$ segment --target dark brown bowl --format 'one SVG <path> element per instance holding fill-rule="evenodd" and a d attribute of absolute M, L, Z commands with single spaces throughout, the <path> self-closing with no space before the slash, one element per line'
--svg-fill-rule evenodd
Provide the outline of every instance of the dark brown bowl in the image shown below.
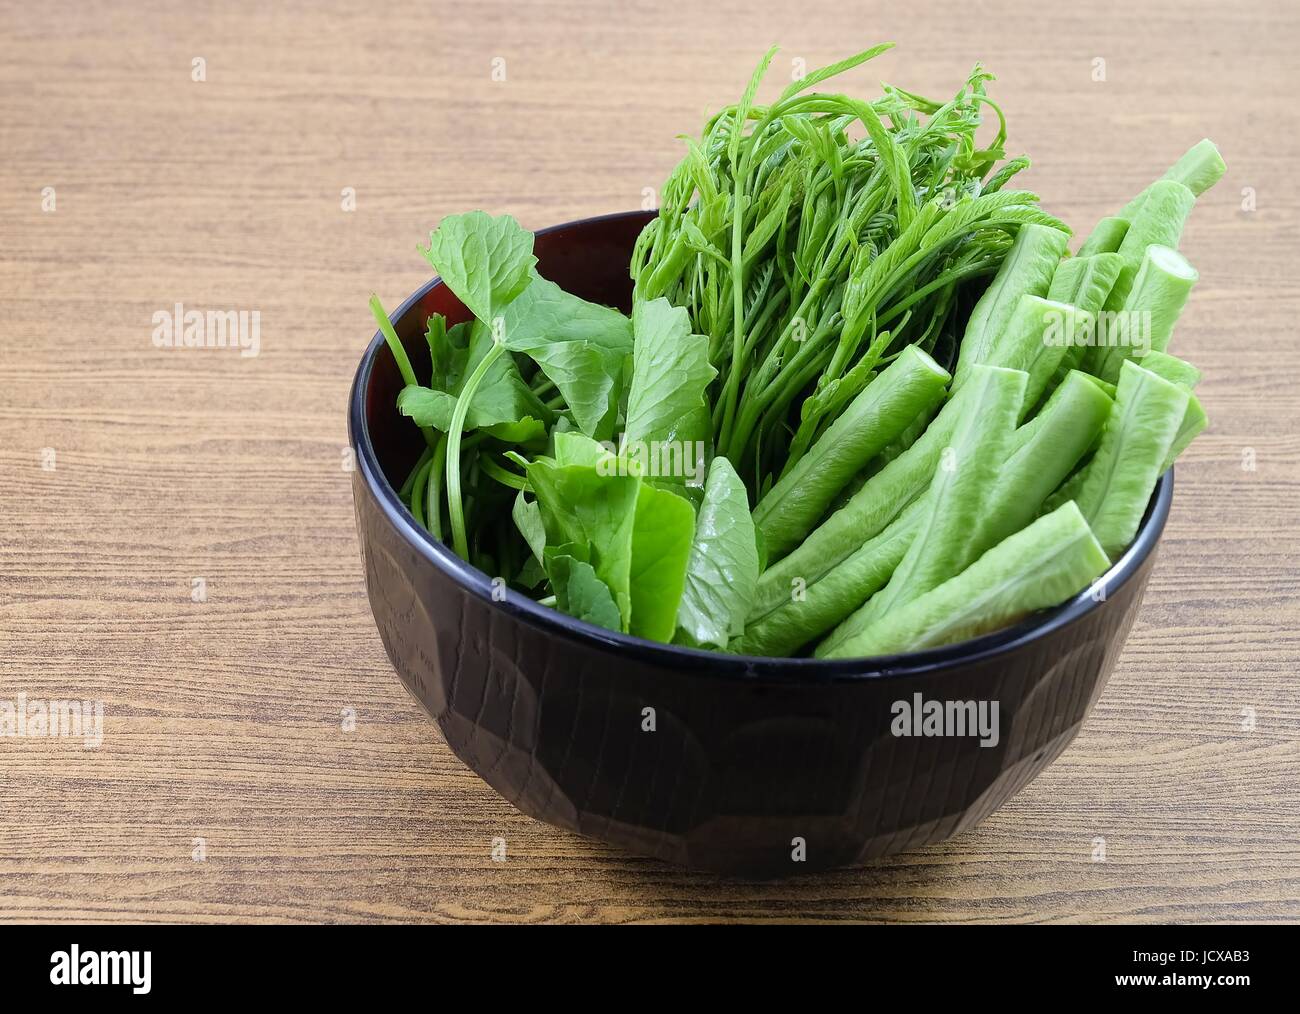
<path fill-rule="evenodd" d="M 384 646 L 403 683 L 434 720 L 458 757 L 521 811 L 543 821 L 674 863 L 732 874 L 779 876 L 855 863 L 939 841 L 979 823 L 1037 775 L 1070 744 L 1105 685 L 1137 611 L 1173 495 L 1172 470 L 1162 478 L 1135 541 L 1103 579 L 1104 599 L 1086 593 L 1014 627 L 957 645 L 904 655 L 856 660 L 766 659 L 696 651 L 612 633 L 552 610 L 512 591 L 495 602 L 490 577 L 461 560 L 416 523 L 395 492 L 423 448 L 420 433 L 393 407 L 402 379 L 378 333 L 362 358 L 351 394 L 349 425 L 358 467 L 352 482 L 368 595 Z M 588 300 L 630 309 L 628 262 L 634 240 L 651 214 L 636 212 L 569 223 L 536 234 L 540 273 Z M 973 736 L 897 736 L 891 730 L 896 704 L 921 700 L 997 703 L 999 741 L 985 747 Z M 419 375 L 428 371 L 425 319 L 436 310 L 455 323 L 470 315 L 436 278 L 402 304 L 392 321 Z"/>

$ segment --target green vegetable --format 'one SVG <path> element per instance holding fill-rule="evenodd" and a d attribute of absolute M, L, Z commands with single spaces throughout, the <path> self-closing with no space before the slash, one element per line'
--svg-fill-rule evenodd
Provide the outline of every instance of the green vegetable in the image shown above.
<path fill-rule="evenodd" d="M 1129 228 L 1129 219 L 1122 217 L 1104 217 L 1098 224 L 1080 247 L 1075 259 L 1110 253 L 1118 251 Z"/>
<path fill-rule="evenodd" d="M 480 210 L 464 214 L 447 216 L 431 234 L 428 247 L 420 249 L 426 259 L 451 290 L 480 321 L 490 325 L 499 313 L 528 285 L 537 261 L 532 252 L 533 238 L 512 216 L 493 217 Z"/>
<path fill-rule="evenodd" d="M 1175 162 L 1161 179 L 1176 182 L 1188 187 L 1195 196 L 1199 196 L 1214 185 L 1226 171 L 1226 167 L 1215 145 L 1207 139 L 1202 139 Z M 1131 221 L 1143 207 L 1155 184 L 1145 189 L 1120 212 L 1120 218 Z"/>
<path fill-rule="evenodd" d="M 1123 258 L 1117 253 L 1108 252 L 1089 255 L 1082 255 L 1062 261 L 1052 278 L 1046 298 L 1051 301 L 1071 304 L 1087 312 L 1096 312 L 1103 308 L 1123 265 Z"/>
<path fill-rule="evenodd" d="M 759 93 L 775 49 L 765 54 L 738 102 L 713 114 L 661 189 L 661 208 L 638 237 L 630 260 L 631 317 L 567 293 L 538 273 L 532 237 L 511 218 L 476 212 L 444 218 L 423 253 L 473 318 L 452 325 L 439 313 L 427 317 L 428 376 L 420 376 L 376 297 L 370 307 L 403 381 L 396 408 L 419 427 L 426 445 L 398 491 L 414 518 L 471 564 L 546 605 L 612 631 L 689 646 L 766 655 L 816 649 L 819 656 L 914 649 L 985 631 L 1077 592 L 1131 540 L 1157 478 L 1207 422 L 1193 390 L 1200 372 L 1164 351 L 1196 274 L 1175 249 L 1193 200 L 1224 173 L 1222 159 L 1205 140 L 1116 215 L 1102 220 L 1072 258 L 1066 254 L 1069 227 L 1037 207 L 1035 194 L 1007 188 L 1030 160 L 1005 157 L 1006 117 L 986 93 L 991 76 L 978 65 L 951 99 L 937 101 L 889 84 L 872 100 L 817 90 L 824 82 L 885 52 L 884 44 L 803 76 L 768 103 Z"/>
<path fill-rule="evenodd" d="M 1021 297 L 1009 319 L 997 336 L 987 354 L 986 365 L 1024 371 L 1028 381 L 1021 408 L 1022 419 L 1036 405 L 1069 352 L 1080 347 L 1080 343 L 1095 328 L 1093 315 L 1068 304 L 1050 301 L 1039 296 L 1027 294 Z"/>
<path fill-rule="evenodd" d="M 555 595 L 557 609 L 590 623 L 617 631 L 621 629 L 620 612 L 607 585 L 601 580 L 588 562 L 568 553 L 548 550 L 546 571 Z"/>
<path fill-rule="evenodd" d="M 1106 310 L 1117 310 L 1123 308 L 1148 248 L 1153 244 L 1176 249 L 1185 223 L 1195 201 L 1195 195 L 1184 184 L 1168 180 L 1161 180 L 1151 186 L 1144 201 L 1132 220 L 1118 251 L 1124 263 L 1106 304 Z"/>
<path fill-rule="evenodd" d="M 1189 393 L 1188 404 L 1173 443 L 1160 470 L 1162 474 L 1171 467 L 1175 459 L 1182 451 L 1207 425 L 1208 421 L 1200 402 L 1191 392 L 1200 381 L 1201 375 L 1199 370 L 1191 364 L 1177 357 L 1161 352 L 1150 352 L 1140 360 L 1141 367 L 1159 376 Z"/>
<path fill-rule="evenodd" d="M 520 532 L 526 541 L 533 556 L 539 563 L 543 562 L 546 545 L 546 533 L 539 506 L 535 501 L 531 502 L 526 500 L 524 492 L 520 491 L 516 497 L 512 510 L 512 516 Z"/>
<path fill-rule="evenodd" d="M 959 286 L 996 271 L 1015 234 L 1032 226 L 1066 230 L 1063 224 L 1034 207 L 1035 195 L 1002 189 L 1029 162 L 1021 158 L 988 175 L 1002 155 L 1006 124 L 985 93 L 989 75 L 978 67 L 952 101 L 937 102 L 891 86 L 871 103 L 810 88 L 889 49 L 880 45 L 793 82 L 770 106 L 757 101 L 757 90 L 773 53 L 765 54 L 739 103 L 716 112 L 663 187 L 660 213 L 640 234 L 631 267 L 637 301 L 663 296 L 690 312 L 693 332 L 709 337 L 709 360 L 719 373 L 711 393 L 713 443 L 732 461 L 750 489 L 761 496 L 832 424 L 840 405 L 839 381 L 855 396 L 878 365 L 910 343 L 928 352 L 954 344 Z M 998 114 L 998 132 L 984 148 L 974 139 L 986 108 Z M 792 441 L 785 432 L 792 405 L 807 405 Z"/>
<path fill-rule="evenodd" d="M 526 354 L 556 387 L 581 431 L 598 439 L 607 439 L 613 432 L 627 356 L 632 352 L 632 327 L 627 317 L 613 309 L 593 304 L 561 290 L 558 286 L 534 274 L 526 289 L 502 310 L 504 344 L 513 352 Z"/>
<path fill-rule="evenodd" d="M 1102 347 L 1098 344 L 1094 372 L 1109 382 L 1117 381 L 1123 361 L 1128 358 L 1137 358 L 1141 366 L 1146 349 L 1162 352 L 1168 346 L 1176 321 L 1199 275 L 1181 254 L 1170 248 L 1154 244 L 1147 247 L 1130 291 L 1117 318 L 1128 332 L 1128 341 Z"/>
<path fill-rule="evenodd" d="M 1038 514 L 1042 505 L 1100 438 L 1113 409 L 1113 400 L 1083 372 L 1071 371 L 1034 418 L 1019 428 L 1013 439 L 1011 452 L 990 492 L 973 542 L 977 552 L 982 552 L 1031 522 Z"/>
<path fill-rule="evenodd" d="M 927 505 L 923 497 L 915 501 L 881 532 L 868 539 L 845 559 L 812 583 L 795 576 L 785 591 L 785 598 L 759 614 L 752 614 L 742 636 L 731 643 L 732 651 L 745 654 L 780 656 L 792 654 L 842 621 L 889 580 L 913 540 Z"/>
<path fill-rule="evenodd" d="M 473 399 L 468 401 L 463 426 L 465 432 L 485 427 L 502 439 L 519 443 L 542 438 L 554 415 L 523 380 L 512 358 L 495 354 L 486 368 Z M 453 328 L 440 339 L 440 352 L 445 368 L 434 380 L 436 387 L 408 385 L 398 394 L 397 409 L 421 427 L 449 433 L 456 406 L 465 381 L 492 351 L 495 342 L 489 329 L 477 326 L 473 328 Z"/>
<path fill-rule="evenodd" d="M 1143 368 L 1190 392 L 1199 384 L 1202 372 L 1190 363 L 1175 356 L 1159 351 L 1150 351 L 1136 362 Z"/>
<path fill-rule="evenodd" d="M 1172 466 L 1175 460 L 1190 443 L 1208 424 L 1208 419 L 1197 397 L 1189 393 L 1187 408 L 1174 439 L 1159 470 L 1161 475 Z"/>
<path fill-rule="evenodd" d="M 1070 304 L 1092 317 L 1093 322 L 1105 306 L 1125 261 L 1116 253 L 1096 253 L 1086 256 L 1080 250 L 1080 256 L 1063 261 L 1052 278 L 1052 286 L 1048 291 L 1048 299 Z M 1099 328 L 1095 325 L 1086 336 L 1086 340 L 1067 348 L 1054 375 L 1048 384 L 1048 391 L 1053 390 L 1071 370 L 1081 367 L 1086 360 L 1091 360 Z"/>
<path fill-rule="evenodd" d="M 974 365 L 987 362 L 994 346 L 1009 323 L 1025 295 L 1044 296 L 1048 291 L 1051 281 L 1066 247 L 1068 234 L 1056 229 L 1035 225 L 1027 225 L 1022 228 L 993 281 L 973 309 L 967 325 L 954 378 L 954 389 L 963 382 L 965 373 Z"/>
<path fill-rule="evenodd" d="M 765 496 L 752 512 L 771 559 L 785 555 L 808 534 L 833 500 L 855 474 L 905 430 L 916 417 L 927 412 L 943 398 L 950 375 L 926 353 L 910 345 L 846 409 L 803 458 Z"/>
<path fill-rule="evenodd" d="M 960 418 L 931 481 L 915 538 L 884 589 L 872 597 L 860 622 L 867 623 L 925 593 L 965 567 L 980 551 L 975 537 L 1007 453 L 1025 395 L 1028 376 L 1022 371 L 978 365 L 971 367 L 968 382 L 974 390 L 965 414 Z"/>
<path fill-rule="evenodd" d="M 635 512 L 629 580 L 631 596 L 630 632 L 651 640 L 671 641 L 676 628 L 679 605 L 683 595 L 695 524 L 695 513 L 689 501 L 669 490 L 641 483 Z"/>
<path fill-rule="evenodd" d="M 1082 473 L 1075 500 L 1108 555 L 1115 557 L 1131 542 L 1177 438 L 1188 406 L 1189 392 L 1140 367 L 1130 360 L 1123 363 L 1114 408 L 1097 452 Z"/>
<path fill-rule="evenodd" d="M 632 320 L 634 336 L 632 377 L 628 397 L 624 444 L 646 450 L 701 441 L 707 436 L 708 420 L 703 391 L 716 373 L 708 362 L 707 338 L 691 334 L 689 318 L 684 310 L 670 305 L 666 299 L 660 298 L 634 305 Z M 671 475 L 664 478 L 685 478 Z"/>
<path fill-rule="evenodd" d="M 711 462 L 693 537 L 677 619 L 681 640 L 688 644 L 725 648 L 730 638 L 741 632 L 752 601 L 760 569 L 754 524 L 751 517 L 745 488 L 729 461 L 720 455 Z"/>
<path fill-rule="evenodd" d="M 1062 262 L 1053 277 L 1048 293 L 1049 300 L 1070 304 L 1084 313 L 1094 315 L 1103 309 L 1123 266 L 1123 258 L 1117 253 L 1110 252 L 1084 255 L 1081 250 L 1080 255 Z M 1070 370 L 1080 367 L 1089 356 L 1089 345 L 1080 343 L 1067 348 L 1048 387 L 1053 390 Z M 1090 338 L 1095 343 L 1097 330 L 1094 326 Z"/>
<path fill-rule="evenodd" d="M 1036 610 L 1058 605 L 1089 585 L 1108 568 L 1110 562 L 1075 504 L 1070 501 L 999 543 L 961 573 L 889 614 L 854 636 L 825 650 L 819 647 L 817 657 L 843 658 L 898 653 L 953 643 L 1007 626 Z"/>
<path fill-rule="evenodd" d="M 539 457 L 527 465 L 528 479 L 535 492 L 542 517 L 548 546 L 579 545 L 617 604 L 623 629 L 629 629 L 632 609 L 631 583 L 632 545 L 636 511 L 642 480 L 638 475 L 618 475 L 609 462 L 615 457 L 583 436 L 570 433 L 555 434 L 556 457 Z"/>
<path fill-rule="evenodd" d="M 809 534 L 800 546 L 765 570 L 760 577 L 755 597 L 754 611 L 767 612 L 787 601 L 793 580 L 801 580 L 810 585 L 858 550 L 864 542 L 881 532 L 915 499 L 928 487 L 953 432 L 974 397 L 963 391 L 951 398 L 918 440 L 868 479 L 860 490 Z"/>
<path fill-rule="evenodd" d="M 989 547 L 1033 521 L 1043 501 L 1074 467 L 1102 431 L 1112 402 L 1088 376 L 1073 371 L 1048 401 L 1040 413 L 1015 433 L 1006 464 L 1001 468 L 990 502 L 983 513 L 975 545 Z M 846 618 L 889 580 L 916 532 L 926 504 L 923 496 L 914 502 L 881 533 L 866 541 L 861 548 L 812 584 L 793 583 L 784 602 L 759 615 L 752 613 L 743 637 L 732 644 L 733 650 L 749 654 L 788 655 L 824 633 Z"/>

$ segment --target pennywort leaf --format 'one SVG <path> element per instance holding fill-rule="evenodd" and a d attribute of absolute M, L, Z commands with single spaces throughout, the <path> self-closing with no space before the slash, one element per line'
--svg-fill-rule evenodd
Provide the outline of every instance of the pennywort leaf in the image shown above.
<path fill-rule="evenodd" d="M 512 216 L 493 217 L 481 210 L 463 214 L 447 216 L 431 234 L 428 247 L 420 250 L 451 290 L 480 321 L 489 324 L 529 283 L 536 259 L 532 252 L 534 234 L 524 230 Z"/>

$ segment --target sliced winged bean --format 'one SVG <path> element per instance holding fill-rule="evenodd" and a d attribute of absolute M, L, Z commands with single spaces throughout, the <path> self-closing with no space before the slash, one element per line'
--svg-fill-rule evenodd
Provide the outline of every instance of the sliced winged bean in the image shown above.
<path fill-rule="evenodd" d="M 1186 447 L 1208 424 L 1208 419 L 1198 399 L 1193 394 L 1189 394 L 1187 407 L 1177 433 L 1160 470 L 1161 474 L 1168 470 Z"/>
<path fill-rule="evenodd" d="M 1116 252 L 1106 252 L 1089 255 L 1081 255 L 1062 262 L 1053 277 L 1047 293 L 1047 298 L 1054 301 L 1068 303 L 1089 311 L 1100 310 L 1104 305 L 1123 265 L 1123 258 Z"/>
<path fill-rule="evenodd" d="M 1191 392 L 1200 383 L 1201 371 L 1189 362 L 1166 352 L 1152 350 L 1136 361 L 1138 365 Z"/>
<path fill-rule="evenodd" d="M 1128 358 L 1141 358 L 1139 352 L 1147 348 L 1162 352 L 1167 348 L 1177 320 L 1199 275 L 1182 254 L 1168 247 L 1154 244 L 1147 247 L 1129 293 L 1116 319 L 1127 331 L 1126 340 L 1104 346 L 1099 341 L 1096 348 L 1097 375 L 1110 382 L 1117 381 L 1123 361 Z"/>
<path fill-rule="evenodd" d="M 1080 337 L 1092 329 L 1093 316 L 1069 304 L 1052 301 L 1036 295 L 1026 295 L 1021 297 L 1011 317 L 989 351 L 987 365 L 1027 372 L 1027 385 L 1021 412 L 1023 418 L 1035 406 L 1069 351 L 1077 346 Z"/>
<path fill-rule="evenodd" d="M 871 599 L 867 606 L 871 620 L 920 596 L 965 567 L 977 554 L 975 539 L 1015 429 L 1028 378 L 1025 372 L 988 366 L 972 366 L 969 379 L 974 397 L 966 414 L 960 419 L 931 482 L 916 536 L 887 585 Z"/>
<path fill-rule="evenodd" d="M 1034 520 L 1044 500 L 1070 472 L 1100 434 L 1110 411 L 1111 399 L 1086 375 L 1074 370 L 1051 397 L 1041 412 L 1014 433 L 1007 457 L 978 524 L 969 554 L 976 556 Z M 886 549 L 900 553 L 896 542 L 888 541 L 897 528 L 904 527 L 910 542 L 928 492 L 885 532 L 863 548 L 863 561 L 855 554 L 819 582 L 804 588 L 804 598 L 812 607 L 792 601 L 759 625 L 763 633 L 788 634 L 790 640 L 803 637 L 794 647 L 818 637 L 835 622 L 845 619 L 885 581 L 879 575 Z M 841 596 L 834 610 L 824 599 L 832 588 Z M 848 624 L 840 639 L 858 628 Z M 871 613 L 865 613 L 860 622 L 868 621 Z M 850 572 L 841 577 L 840 570 L 848 568 Z"/>
<path fill-rule="evenodd" d="M 964 382 L 964 374 L 974 365 L 987 361 L 988 352 L 1010 319 L 1022 295 L 1030 294 L 1041 296 L 1045 295 L 1066 247 L 1068 236 L 1060 230 L 1031 223 L 1022 226 L 995 277 L 972 310 L 961 344 L 957 366 L 954 372 L 954 390 Z"/>
<path fill-rule="evenodd" d="M 950 375 L 925 352 L 911 345 L 863 390 L 796 464 L 758 503 L 752 515 L 771 557 L 783 556 L 800 543 L 823 515 L 834 498 L 853 476 L 902 432 L 919 414 L 926 413 L 943 398 Z"/>
<path fill-rule="evenodd" d="M 1162 176 L 1161 180 L 1178 182 L 1188 187 L 1194 195 L 1199 196 L 1215 184 L 1226 171 L 1226 167 L 1215 145 L 1208 139 L 1203 139 L 1181 156 Z M 1149 185 L 1120 212 L 1120 218 L 1131 220 L 1143 206 L 1151 190 Z"/>
<path fill-rule="evenodd" d="M 1176 249 L 1186 220 L 1195 201 L 1195 196 L 1184 184 L 1163 179 L 1152 185 L 1146 199 L 1133 219 L 1118 252 L 1124 260 L 1124 265 L 1107 301 L 1106 309 L 1115 310 L 1123 308 L 1148 247 L 1154 244 Z"/>
<path fill-rule="evenodd" d="M 1113 406 L 1113 400 L 1080 371 L 1071 371 L 1034 418 L 1019 429 L 1029 432 L 1019 447 L 1008 457 L 988 498 L 974 543 L 974 551 L 978 555 L 1031 522 L 1038 514 L 1044 502 L 1091 449 L 1103 431 Z"/>
<path fill-rule="evenodd" d="M 763 615 L 788 600 L 792 580 L 801 579 L 810 585 L 861 547 L 865 542 L 885 529 L 908 505 L 925 491 L 968 401 L 965 395 L 959 393 L 950 399 L 914 444 L 880 469 L 839 509 L 826 518 L 796 549 L 764 570 L 759 580 L 752 615 Z"/>
<path fill-rule="evenodd" d="M 747 625 L 742 636 L 731 643 L 731 650 L 739 653 L 772 656 L 789 656 L 836 625 L 887 582 L 905 553 L 915 533 L 924 503 L 918 498 L 888 526 L 818 580 L 804 586 L 801 578 L 793 578 L 782 603 Z"/>
<path fill-rule="evenodd" d="M 1048 299 L 1070 304 L 1083 311 L 1094 314 L 1102 310 L 1123 266 L 1123 259 L 1118 253 L 1109 252 L 1077 257 L 1063 262 L 1053 278 L 1048 294 Z M 1069 371 L 1079 367 L 1088 356 L 1089 348 L 1086 344 L 1076 344 L 1068 348 L 1048 388 L 1052 389 L 1061 382 Z"/>
<path fill-rule="evenodd" d="M 993 547 L 958 575 L 882 618 L 879 622 L 824 652 L 819 646 L 818 657 L 857 657 L 899 653 L 953 643 L 1004 627 L 1035 611 L 1059 605 L 1089 585 L 1109 567 L 1109 561 L 1076 505 L 1069 501 Z"/>
<path fill-rule="evenodd" d="M 1155 485 L 1174 446 L 1188 406 L 1188 392 L 1129 360 L 1122 367 L 1115 403 L 1097 452 L 1079 476 L 1076 501 L 1105 551 L 1115 558 L 1134 537 Z"/>
<path fill-rule="evenodd" d="M 1122 217 L 1109 216 L 1101 219 L 1090 235 L 1080 247 L 1076 256 L 1080 258 L 1117 251 L 1120 246 L 1129 227 L 1129 221 Z"/>

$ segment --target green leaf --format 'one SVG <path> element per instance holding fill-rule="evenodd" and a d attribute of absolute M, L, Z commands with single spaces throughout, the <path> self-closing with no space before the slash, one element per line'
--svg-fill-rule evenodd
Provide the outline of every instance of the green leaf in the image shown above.
<path fill-rule="evenodd" d="M 690 643 L 725 648 L 731 638 L 740 635 L 754 598 L 760 567 L 756 536 L 744 485 L 728 460 L 719 455 L 711 463 L 692 543 L 682 598 L 677 613 L 677 623 Z"/>
<path fill-rule="evenodd" d="M 626 629 L 631 615 L 630 577 L 635 516 L 641 480 L 635 476 L 602 475 L 594 464 L 562 464 L 557 460 L 543 457 L 528 463 L 527 474 L 536 496 L 549 545 L 575 543 L 588 545 L 591 550 L 591 562 L 597 574 L 611 590 Z"/>
<path fill-rule="evenodd" d="M 687 312 L 661 297 L 634 305 L 632 320 L 634 337 L 632 377 L 628 397 L 625 428 L 625 444 L 649 445 L 674 441 L 684 443 L 705 439 L 709 423 L 704 391 L 717 373 L 709 363 L 707 338 L 692 334 Z"/>
<path fill-rule="evenodd" d="M 546 568 L 556 599 L 556 605 L 559 610 L 574 617 L 614 631 L 621 631 L 621 615 L 610 589 L 600 578 L 590 564 L 572 555 L 555 550 L 548 550 L 546 556 Z"/>
<path fill-rule="evenodd" d="M 694 509 L 687 500 L 672 492 L 642 482 L 636 504 L 630 576 L 631 612 L 630 633 L 654 640 L 670 642 L 676 627 L 676 617 L 683 591 L 695 523 Z"/>
<path fill-rule="evenodd" d="M 594 468 L 602 474 L 615 474 L 614 456 L 608 448 L 583 434 L 570 431 L 557 431 L 553 437 L 555 461 L 561 465 L 582 465 Z"/>
<path fill-rule="evenodd" d="M 591 303 L 560 289 L 557 285 L 535 274 L 526 289 L 503 310 L 503 339 L 508 349 L 529 355 L 555 384 L 584 434 L 604 439 L 612 435 L 627 356 L 632 350 L 632 325 L 628 318 L 614 309 Z"/>
<path fill-rule="evenodd" d="M 441 314 L 434 314 L 429 319 L 426 331 L 426 340 L 430 349 L 432 365 L 430 387 L 447 391 L 459 391 L 465 374 L 474 321 L 466 321 L 447 329 Z"/>
<path fill-rule="evenodd" d="M 420 250 L 451 290 L 480 321 L 490 323 L 528 284 L 537 259 L 532 253 L 534 237 L 511 216 L 492 217 L 481 210 L 463 214 L 447 216 L 430 235 L 429 246 Z"/>
<path fill-rule="evenodd" d="M 512 510 L 512 517 L 528 545 L 535 559 L 539 562 L 543 561 L 546 545 L 546 534 L 539 505 L 535 502 L 530 502 L 525 499 L 522 489 L 517 495 Z"/>
<path fill-rule="evenodd" d="M 421 426 L 448 432 L 453 411 L 464 380 L 493 346 L 491 331 L 480 323 L 466 329 L 459 325 L 440 334 L 431 322 L 428 335 L 434 360 L 433 387 L 409 385 L 398 394 L 398 410 Z M 470 402 L 464 427 L 466 431 L 485 428 L 499 439 L 509 442 L 525 443 L 542 437 L 553 415 L 523 380 L 512 357 L 500 354 L 488 368 Z"/>

